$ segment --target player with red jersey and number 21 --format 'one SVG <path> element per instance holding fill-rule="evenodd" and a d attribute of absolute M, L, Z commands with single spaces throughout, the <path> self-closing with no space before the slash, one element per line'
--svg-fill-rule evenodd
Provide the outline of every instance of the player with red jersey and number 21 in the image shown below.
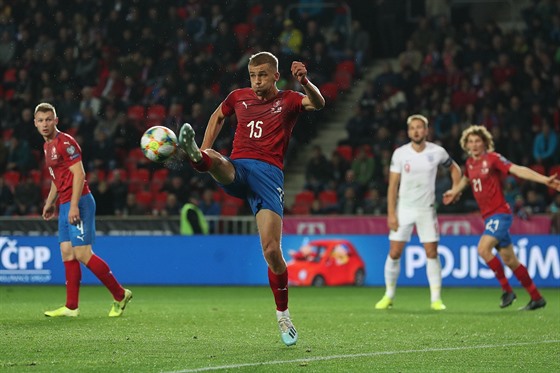
<path fill-rule="evenodd" d="M 444 203 L 449 204 L 459 198 L 461 192 L 467 185 L 471 184 L 473 193 L 485 222 L 485 229 L 478 245 L 478 253 L 494 273 L 503 290 L 500 306 L 502 308 L 510 306 L 517 297 L 507 279 L 501 262 L 493 253 L 492 248 L 496 248 L 502 260 L 513 272 L 515 276 L 531 297 L 530 302 L 519 310 L 535 310 L 546 306 L 546 301 L 537 288 L 524 265 L 520 263 L 514 252 L 509 230 L 512 223 L 512 212 L 504 197 L 501 181 L 503 176 L 509 173 L 519 178 L 540 183 L 560 192 L 560 182 L 555 175 L 547 176 L 538 173 L 526 167 L 512 163 L 494 151 L 493 137 L 483 125 L 472 125 L 463 131 L 460 141 L 461 147 L 468 153 L 469 157 L 466 162 L 464 175 L 459 184 L 444 193 Z"/>
<path fill-rule="evenodd" d="M 291 73 L 303 88 L 304 94 L 290 90 L 279 90 L 276 85 L 280 77 L 277 57 L 268 52 L 261 52 L 249 57 L 248 68 L 251 87 L 233 90 L 216 109 L 209 119 L 202 143 L 200 148 L 195 144 L 193 128 L 187 123 L 182 126 L 179 136 L 179 145 L 186 153 L 194 169 L 200 172 L 208 172 L 228 194 L 246 200 L 255 216 L 263 253 L 268 266 L 268 279 L 276 304 L 276 314 L 282 341 L 289 346 L 297 342 L 298 334 L 292 322 L 288 306 L 288 279 L 287 266 L 281 250 L 281 238 L 284 196 L 283 186 L 284 182 L 283 163 L 288 144 L 299 114 L 304 111 L 320 110 L 324 107 L 325 101 L 318 88 L 307 79 L 307 71 L 303 63 L 296 61 L 292 62 Z M 227 158 L 211 148 L 224 124 L 225 118 L 234 114 L 238 117 L 231 154 Z"/>

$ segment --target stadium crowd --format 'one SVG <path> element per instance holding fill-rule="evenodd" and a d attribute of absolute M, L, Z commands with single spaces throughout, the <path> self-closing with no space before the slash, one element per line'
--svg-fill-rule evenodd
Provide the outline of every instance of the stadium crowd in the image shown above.
<path fill-rule="evenodd" d="M 223 214 L 242 213 L 243 205 L 226 199 L 205 176 L 190 171 L 190 166 L 176 162 L 168 169 L 148 162 L 138 149 L 139 137 L 151 125 L 162 124 L 176 131 L 183 122 L 190 122 L 201 137 L 208 117 L 227 92 L 245 83 L 247 58 L 256 51 L 270 50 L 280 58 L 281 77 L 290 77 L 288 60 L 299 59 L 306 63 L 331 106 L 340 91 L 346 90 L 370 61 L 370 35 L 355 18 L 349 27 L 345 20 L 348 2 L 338 0 L 334 9 L 297 8 L 287 15 L 288 6 L 309 3 L 305 1 L 232 1 L 166 0 L 155 3 L 145 0 L 107 2 L 82 0 L 76 2 L 0 0 L 0 132 L 0 215 L 37 215 L 47 189 L 42 161 L 42 140 L 32 128 L 33 108 L 40 101 L 50 102 L 57 106 L 61 130 L 74 135 L 83 148 L 86 170 L 101 215 L 175 214 L 187 200 L 216 208 L 208 196 L 213 195 Z M 408 141 L 405 130 L 406 117 L 417 112 L 430 118 L 433 141 L 441 143 L 460 164 L 463 156 L 458 143 L 461 130 L 472 123 L 485 124 L 493 133 L 497 151 L 518 164 L 533 167 L 543 173 L 554 173 L 560 168 L 558 137 L 560 127 L 560 10 L 555 2 L 535 1 L 523 11 L 524 29 L 502 30 L 495 21 L 479 27 L 473 22 L 453 23 L 449 14 L 422 18 L 407 34 L 406 41 L 396 57 L 398 68 L 386 62 L 381 73 L 369 82 L 346 127 L 348 135 L 330 157 L 316 147 L 306 169 L 306 185 L 287 212 L 313 214 L 385 214 L 388 170 L 392 149 Z M 559 211 L 559 195 L 509 177 L 506 181 L 507 198 L 518 214 Z M 291 152 L 314 137 L 325 111 L 303 116 L 304 125 L 296 126 Z M 476 208 L 471 197 L 439 211 L 462 212 Z M 232 131 L 223 130 L 217 146 L 220 151 L 229 152 Z M 292 80 L 282 78 L 279 88 L 298 89 Z M 442 176 L 437 195 L 448 188 Z"/>

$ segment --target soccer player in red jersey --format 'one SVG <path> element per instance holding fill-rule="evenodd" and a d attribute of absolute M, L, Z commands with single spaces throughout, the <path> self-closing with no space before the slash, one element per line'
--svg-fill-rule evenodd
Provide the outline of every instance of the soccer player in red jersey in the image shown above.
<path fill-rule="evenodd" d="M 297 343 L 298 335 L 292 322 L 288 308 L 288 277 L 286 263 L 281 250 L 281 239 L 284 191 L 283 161 L 293 128 L 300 112 L 323 109 L 325 101 L 318 88 L 307 79 L 307 71 L 303 63 L 296 61 L 292 62 L 291 73 L 302 86 L 305 94 L 289 90 L 278 90 L 276 83 L 280 77 L 277 58 L 269 52 L 261 52 L 251 56 L 248 65 L 251 88 L 243 88 L 232 91 L 213 113 L 209 119 L 201 147 L 195 144 L 193 128 L 187 123 L 182 126 L 179 136 L 179 145 L 187 154 L 194 168 L 200 172 L 208 172 L 228 194 L 247 200 L 255 216 L 264 257 L 268 265 L 268 279 L 275 299 L 277 319 L 280 330 L 282 341 L 289 346 Z M 211 148 L 224 124 L 225 118 L 234 114 L 238 117 L 231 155 L 227 158 Z"/>
<path fill-rule="evenodd" d="M 51 187 L 44 206 L 42 215 L 45 220 L 49 220 L 55 216 L 56 208 L 56 198 L 60 201 L 58 225 L 61 254 L 65 269 L 66 283 L 66 305 L 57 309 L 45 312 L 46 317 L 75 317 L 79 315 L 78 305 L 81 276 L 81 269 L 80 262 L 87 266 L 111 293 L 114 299 L 113 305 L 109 313 L 110 318 L 120 316 L 132 297 L 132 291 L 123 288 L 115 278 L 107 264 L 91 251 L 95 238 L 95 202 L 85 178 L 85 172 L 83 167 L 81 149 L 75 139 L 57 128 L 58 120 L 54 106 L 48 103 L 40 103 L 34 110 L 34 125 L 45 140 L 44 149 L 46 166 L 52 179 Z"/>
<path fill-rule="evenodd" d="M 461 147 L 470 155 L 466 162 L 464 175 L 459 184 L 444 193 L 444 203 L 449 204 L 459 198 L 461 192 L 467 185 L 471 184 L 472 190 L 485 222 L 485 229 L 478 245 L 478 252 L 495 274 L 503 290 L 500 307 L 504 308 L 512 304 L 516 297 L 505 275 L 503 266 L 499 259 L 493 254 L 492 249 L 496 248 L 503 261 L 513 272 L 515 276 L 530 295 L 531 301 L 520 310 L 534 310 L 546 306 L 546 301 L 541 295 L 524 265 L 520 263 L 514 252 L 509 230 L 512 223 L 512 213 L 504 197 L 501 180 L 503 176 L 509 173 L 519 178 L 541 183 L 560 192 L 560 182 L 555 175 L 547 176 L 542 175 L 526 167 L 520 166 L 512 163 L 494 151 L 494 145 L 492 136 L 484 126 L 472 125 L 463 131 L 460 141 Z"/>

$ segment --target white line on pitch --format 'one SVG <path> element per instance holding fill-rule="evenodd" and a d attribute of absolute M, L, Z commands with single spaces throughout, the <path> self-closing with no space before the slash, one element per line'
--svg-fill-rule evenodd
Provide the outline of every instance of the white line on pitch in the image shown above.
<path fill-rule="evenodd" d="M 166 372 L 169 373 L 187 373 L 241 368 L 295 363 L 300 363 L 316 361 L 324 361 L 338 359 L 358 358 L 365 357 L 371 357 L 385 355 L 391 355 L 416 353 L 469 350 L 472 349 L 495 348 L 511 347 L 531 345 L 544 344 L 559 343 L 560 340 L 547 340 L 547 341 L 512 343 L 504 344 L 471 346 L 442 348 L 409 350 L 395 351 L 383 351 L 367 353 L 349 354 L 339 355 L 323 356 L 286 360 L 267 361 L 261 362 L 236 364 L 197 368 Z"/>

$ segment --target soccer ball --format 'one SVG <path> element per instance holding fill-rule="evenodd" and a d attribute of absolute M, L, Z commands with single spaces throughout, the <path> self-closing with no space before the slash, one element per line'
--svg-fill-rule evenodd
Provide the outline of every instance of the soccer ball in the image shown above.
<path fill-rule="evenodd" d="M 153 126 L 145 131 L 140 142 L 141 148 L 144 154 L 149 160 L 160 163 L 165 161 L 171 157 L 175 153 L 177 146 L 177 138 L 173 131 L 166 127 L 162 126 Z"/>

